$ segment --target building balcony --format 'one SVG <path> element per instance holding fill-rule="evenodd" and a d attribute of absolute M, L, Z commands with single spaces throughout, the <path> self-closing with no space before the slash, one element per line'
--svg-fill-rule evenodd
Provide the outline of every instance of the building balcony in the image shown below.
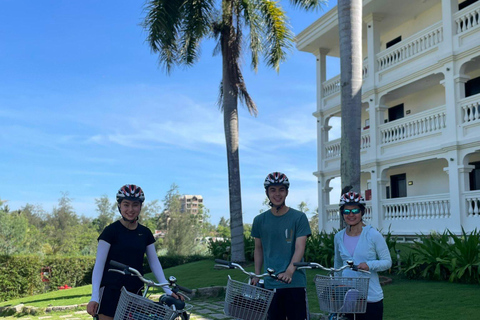
<path fill-rule="evenodd" d="M 375 88 L 381 88 L 406 78 L 421 77 L 423 73 L 427 73 L 441 66 L 438 61 L 449 55 L 460 55 L 478 44 L 478 39 L 480 35 L 480 1 L 455 13 L 452 18 L 454 22 L 452 33 L 453 39 L 444 39 L 445 30 L 441 19 L 429 26 L 417 32 L 388 48 L 379 51 L 375 58 L 375 69 L 368 65 L 368 58 L 365 54 L 362 72 L 364 84 L 374 85 Z M 319 108 L 324 111 L 340 106 L 340 77 L 339 75 L 325 81 L 321 85 L 321 92 L 322 102 Z M 300 44 L 300 49 L 314 52 L 305 44 Z M 329 48 L 328 52 L 338 55 L 338 48 Z M 321 36 L 311 43 L 320 42 Z M 368 85 L 363 91 L 373 89 Z M 364 46 L 368 45 L 364 40 Z M 307 34 L 303 36 L 307 38 Z"/>

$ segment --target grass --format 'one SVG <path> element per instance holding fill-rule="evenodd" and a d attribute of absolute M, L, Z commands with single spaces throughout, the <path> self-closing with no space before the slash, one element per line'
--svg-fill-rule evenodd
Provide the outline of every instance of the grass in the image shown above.
<path fill-rule="evenodd" d="M 411 280 L 404 279 L 398 276 L 393 276 L 393 283 L 384 287 L 384 293 L 385 319 L 400 320 L 422 319 L 449 320 L 454 318 L 471 319 L 478 319 L 478 299 L 480 295 L 480 286 L 453 283 Z M 192 288 L 198 288 L 222 285 L 226 285 L 228 274 L 237 280 L 245 280 L 245 276 L 237 270 L 213 270 L 214 260 L 203 260 L 172 268 L 166 269 L 165 273 L 167 277 L 172 275 L 176 277 L 180 285 Z M 44 308 L 50 305 L 59 306 L 87 303 L 90 299 L 91 285 L 67 290 L 63 290 L 9 301 L 1 302 L 0 306 L 15 305 L 22 303 L 26 305 Z M 313 284 L 313 278 L 318 271 L 307 270 L 308 287 L 307 288 L 310 311 L 316 313 L 320 312 Z M 252 271 L 253 265 L 245 269 Z"/>

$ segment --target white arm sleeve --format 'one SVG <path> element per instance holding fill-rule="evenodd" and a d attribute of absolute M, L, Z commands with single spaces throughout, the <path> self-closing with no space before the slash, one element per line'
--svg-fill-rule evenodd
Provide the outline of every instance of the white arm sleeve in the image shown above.
<path fill-rule="evenodd" d="M 163 269 L 156 253 L 155 245 L 153 243 L 146 247 L 146 252 L 149 265 L 156 278 L 158 283 L 163 283 L 167 282 L 167 281 L 164 274 Z M 172 292 L 168 286 L 165 286 L 161 288 L 163 288 L 164 292 L 170 295 Z"/>
<path fill-rule="evenodd" d="M 99 240 L 98 246 L 97 247 L 97 251 L 95 264 L 93 269 L 92 278 L 92 294 L 91 301 L 99 302 L 100 297 L 99 296 L 100 286 L 106 261 L 110 247 L 109 243 L 103 240 Z"/>

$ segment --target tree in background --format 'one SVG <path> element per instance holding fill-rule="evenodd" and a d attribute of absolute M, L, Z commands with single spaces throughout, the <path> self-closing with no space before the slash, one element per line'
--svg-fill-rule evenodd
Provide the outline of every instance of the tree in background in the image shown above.
<path fill-rule="evenodd" d="M 230 239 L 231 235 L 230 228 L 230 224 L 229 219 L 226 219 L 222 216 L 219 222 L 216 230 L 217 236 L 222 238 L 226 240 L 226 239 Z"/>
<path fill-rule="evenodd" d="M 97 232 L 101 233 L 104 229 L 107 226 L 113 222 L 115 216 L 118 212 L 117 205 L 116 203 L 111 203 L 107 195 L 104 195 L 100 198 L 96 198 L 95 201 L 97 207 L 96 211 L 99 215 L 93 220 L 93 224 L 95 225 Z"/>
<path fill-rule="evenodd" d="M 143 26 L 148 32 L 147 41 L 152 51 L 159 54 L 159 61 L 169 73 L 174 65 L 182 65 L 191 66 L 199 59 L 200 41 L 207 37 L 214 37 L 217 41 L 216 53 L 222 53 L 222 79 L 220 87 L 221 108 L 224 115 L 224 126 L 227 154 L 230 209 L 230 221 L 232 249 L 232 261 L 245 262 L 244 246 L 240 178 L 238 118 L 238 101 L 242 102 L 253 116 L 257 114 L 257 107 L 248 92 L 241 70 L 241 54 L 245 47 L 244 40 L 248 41 L 248 47 L 250 51 L 252 68 L 256 71 L 259 63 L 259 56 L 264 56 L 267 66 L 275 68 L 278 72 L 280 63 L 286 60 L 286 50 L 292 48 L 293 34 L 289 28 L 285 14 L 278 2 L 265 0 L 148 0 L 146 10 L 146 15 Z M 290 0 L 291 3 L 305 9 L 313 9 L 318 7 L 322 0 Z M 245 37 L 244 30 L 249 30 L 249 35 Z"/>
<path fill-rule="evenodd" d="M 362 0 L 338 0 L 338 18 L 340 45 L 340 63 L 341 71 L 340 75 L 341 93 L 341 169 L 341 177 L 342 193 L 352 190 L 360 193 L 360 171 L 361 167 L 360 160 L 361 115 L 362 61 Z M 340 229 L 345 227 L 344 219 L 340 219 Z"/>
<path fill-rule="evenodd" d="M 172 184 L 164 199 L 164 209 L 162 213 L 162 220 L 165 221 L 166 227 L 166 234 L 164 240 L 164 244 L 169 255 L 187 255 L 197 253 L 201 250 L 199 245 L 202 237 L 201 230 L 202 229 L 201 224 L 203 220 L 203 207 L 199 207 L 199 211 L 196 215 L 181 211 L 180 193 L 179 193 L 177 184 Z"/>
<path fill-rule="evenodd" d="M 309 223 L 312 233 L 319 233 L 318 224 L 318 207 L 315 211 L 311 212 L 310 211 L 306 202 L 302 201 L 297 207 L 300 211 L 304 212 L 307 216 L 310 215 L 312 216 L 309 219 Z"/>

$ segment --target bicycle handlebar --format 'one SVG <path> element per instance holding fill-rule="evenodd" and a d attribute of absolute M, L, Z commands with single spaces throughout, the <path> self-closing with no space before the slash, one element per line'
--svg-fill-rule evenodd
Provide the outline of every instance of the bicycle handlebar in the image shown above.
<path fill-rule="evenodd" d="M 294 263 L 294 266 L 297 266 L 297 269 L 321 269 L 330 273 L 331 274 L 342 271 L 343 270 L 349 268 L 353 270 L 353 271 L 362 272 L 368 274 L 372 273 L 371 272 L 366 270 L 358 269 L 358 265 L 353 265 L 353 261 L 348 260 L 346 265 L 343 266 L 337 269 L 333 268 L 329 268 L 325 267 L 318 263 L 312 262 L 298 262 Z"/>
<path fill-rule="evenodd" d="M 110 260 L 110 265 L 117 269 L 109 269 L 108 271 L 116 272 L 120 273 L 124 275 L 129 275 L 138 277 L 145 284 L 150 287 L 158 287 L 169 286 L 173 288 L 172 291 L 176 293 L 178 292 L 178 290 L 182 291 L 189 294 L 193 291 L 190 289 L 176 284 L 176 278 L 172 276 L 169 278 L 169 282 L 163 283 L 157 283 L 149 279 L 144 278 L 139 271 L 129 266 L 113 260 Z"/>
<path fill-rule="evenodd" d="M 262 278 L 268 276 L 274 279 L 284 282 L 283 280 L 279 279 L 278 278 L 278 274 L 275 274 L 275 270 L 271 268 L 267 268 L 267 272 L 262 274 L 256 274 L 253 272 L 249 272 L 245 270 L 242 266 L 236 263 L 230 261 L 219 259 L 215 259 L 215 263 L 216 263 L 215 267 L 218 267 L 232 269 L 238 269 L 240 270 L 251 278 Z"/>

